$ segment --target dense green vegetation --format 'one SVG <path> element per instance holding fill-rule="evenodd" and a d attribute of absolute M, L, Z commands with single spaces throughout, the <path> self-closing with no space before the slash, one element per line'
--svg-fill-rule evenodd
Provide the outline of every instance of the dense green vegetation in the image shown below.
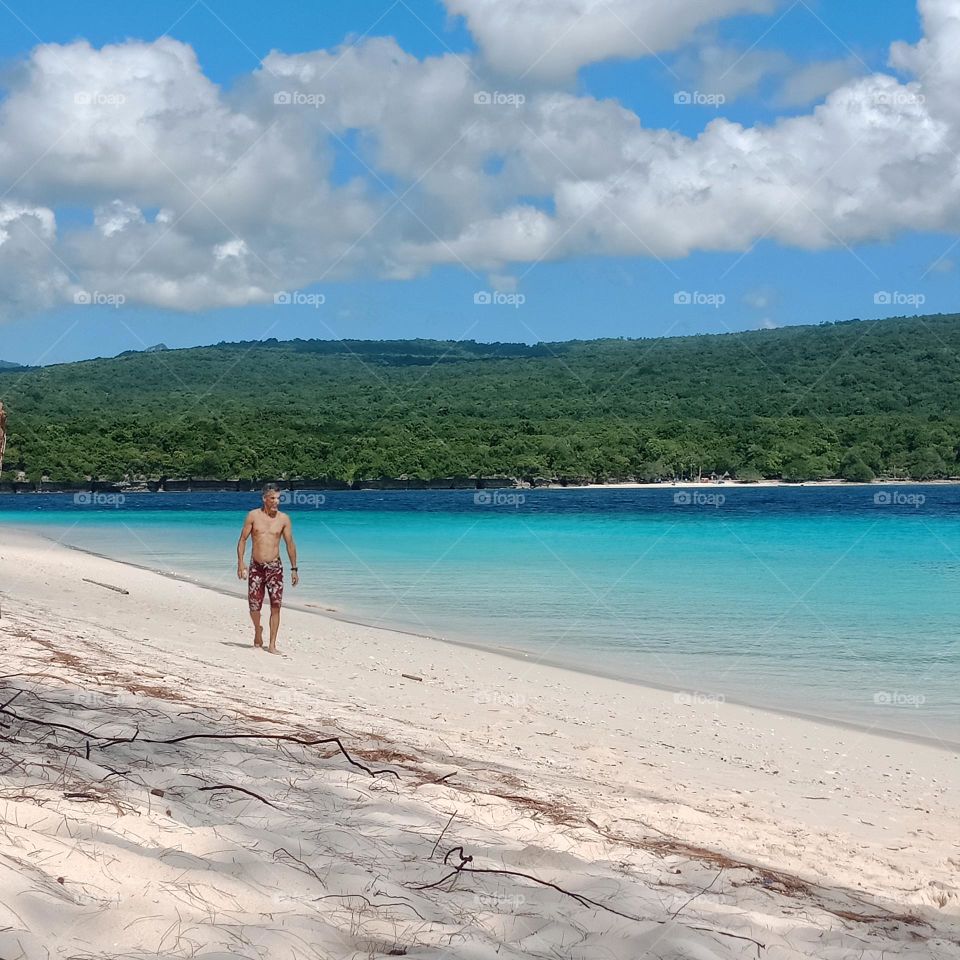
<path fill-rule="evenodd" d="M 265 341 L 143 353 L 43 368 L 0 370 L 0 397 L 10 410 L 5 480 L 19 467 L 32 479 L 156 477 L 328 477 L 346 480 L 368 477 L 519 476 L 649 479 L 697 472 L 798 479 L 839 476 L 856 481 L 883 474 L 925 479 L 960 475 L 960 315 L 861 321 L 724 335 L 642 340 L 601 340 L 528 345 L 427 341 Z"/>

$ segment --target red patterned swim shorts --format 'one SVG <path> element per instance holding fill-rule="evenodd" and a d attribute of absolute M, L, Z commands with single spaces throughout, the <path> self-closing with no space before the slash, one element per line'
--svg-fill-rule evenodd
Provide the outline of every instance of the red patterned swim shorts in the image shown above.
<path fill-rule="evenodd" d="M 280 557 L 274 561 L 267 563 L 261 563 L 251 559 L 248 571 L 248 595 L 249 607 L 251 611 L 259 611 L 262 607 L 265 591 L 269 595 L 271 607 L 278 607 L 282 604 L 283 586 L 283 569 Z"/>

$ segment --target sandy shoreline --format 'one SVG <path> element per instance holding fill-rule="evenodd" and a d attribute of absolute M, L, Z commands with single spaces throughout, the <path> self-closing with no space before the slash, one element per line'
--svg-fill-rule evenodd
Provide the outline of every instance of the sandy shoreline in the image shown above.
<path fill-rule="evenodd" d="M 295 610 L 285 612 L 281 659 L 251 650 L 243 601 L 190 583 L 71 550 L 4 526 L 0 535 L 0 638 L 5 664 L 0 703 L 24 690 L 6 710 L 111 738 L 140 732 L 139 742 L 85 748 L 83 735 L 1 716 L 0 851 L 0 957 L 188 955 L 389 956 L 388 945 L 412 956 L 704 957 L 960 957 L 960 832 L 956 816 L 960 767 L 957 751 L 726 703 L 686 701 L 666 691 L 514 659 L 487 651 Z M 342 758 L 299 746 L 277 747 L 276 733 L 341 738 L 355 760 L 397 773 L 371 777 Z M 147 744 L 202 732 L 273 735 L 267 740 Z M 466 874 L 433 887 L 460 858 L 449 850 L 462 844 L 475 868 L 512 873 Z M 528 874 L 589 899 L 580 901 L 517 874 Z M 85 582 L 83 577 L 123 588 L 127 595 Z M 147 892 L 130 896 L 132 879 Z"/>
<path fill-rule="evenodd" d="M 335 487 L 314 486 L 294 480 L 289 483 L 289 489 L 305 491 L 314 490 L 335 493 L 425 493 L 476 492 L 480 490 L 606 490 L 692 488 L 698 489 L 720 487 L 730 489 L 771 488 L 827 488 L 903 486 L 960 486 L 960 478 L 918 480 L 903 478 L 879 478 L 872 481 L 848 481 L 837 477 L 819 480 L 789 481 L 774 479 L 762 479 L 757 481 L 723 480 L 665 480 L 658 482 L 631 481 L 579 484 L 552 482 L 532 485 L 472 487 L 468 486 L 425 488 L 361 487 L 346 489 Z M 47 495 L 54 496 L 73 496 L 88 489 L 89 483 L 81 491 L 52 489 L 27 491 L 0 488 L 0 495 L 23 496 Z M 202 487 L 197 490 L 180 489 L 164 491 L 162 495 L 178 495 L 193 492 L 213 493 L 236 492 L 247 493 L 251 491 Z M 117 487 L 123 494 L 152 495 L 159 493 L 137 485 L 129 487 L 104 481 L 109 487 Z M 282 488 L 288 488 L 287 481 L 277 481 Z"/>
<path fill-rule="evenodd" d="M 701 688 L 677 686 L 603 671 L 600 667 L 574 663 L 548 657 L 518 648 L 475 642 L 406 629 L 399 626 L 372 623 L 355 614 L 315 603 L 292 600 L 289 590 L 284 600 L 286 609 L 366 628 L 461 647 L 528 664 L 532 663 L 625 684 L 692 698 L 703 697 L 779 717 L 792 717 L 856 732 L 871 732 L 886 737 L 943 748 L 960 753 L 960 717 L 957 724 L 956 739 L 948 734 L 925 736 L 886 727 L 878 723 L 868 723 L 749 702 Z M 39 536 L 51 544 L 100 559 L 125 565 L 236 599 L 243 597 L 243 589 L 232 590 L 170 571 L 165 571 L 127 560 L 122 561 L 88 549 L 59 541 L 42 533 L 37 534 L 21 527 L 3 527 L 30 536 Z"/>

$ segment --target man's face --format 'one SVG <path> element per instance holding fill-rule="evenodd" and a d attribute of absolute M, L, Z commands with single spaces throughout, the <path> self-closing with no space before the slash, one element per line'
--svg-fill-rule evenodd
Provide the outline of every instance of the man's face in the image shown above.
<path fill-rule="evenodd" d="M 264 509 L 269 512 L 274 512 L 278 510 L 280 494 L 274 490 L 263 495 Z"/>

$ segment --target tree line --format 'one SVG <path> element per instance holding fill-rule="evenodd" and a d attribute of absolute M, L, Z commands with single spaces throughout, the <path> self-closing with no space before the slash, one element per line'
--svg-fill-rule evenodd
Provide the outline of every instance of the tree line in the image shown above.
<path fill-rule="evenodd" d="M 803 480 L 833 477 L 864 481 L 879 476 L 922 480 L 960 476 L 960 315 L 940 315 L 676 338 L 588 340 L 529 345 L 456 341 L 259 341 L 140 353 L 40 368 L 0 369 L 0 398 L 8 409 L 8 440 L 2 480 L 22 472 L 32 481 L 127 480 L 166 477 L 222 478 L 266 477 L 355 479 L 385 477 L 505 476 L 610 480 L 653 480 L 701 474 Z"/>

